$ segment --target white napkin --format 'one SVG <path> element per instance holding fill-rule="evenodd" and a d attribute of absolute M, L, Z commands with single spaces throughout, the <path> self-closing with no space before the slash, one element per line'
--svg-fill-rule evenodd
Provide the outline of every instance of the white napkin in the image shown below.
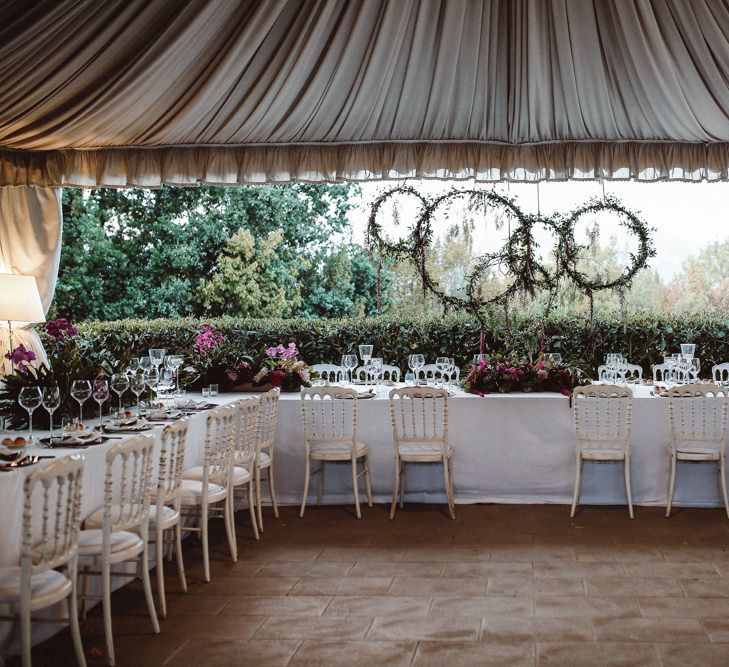
<path fill-rule="evenodd" d="M 120 431 L 139 431 L 148 429 L 150 425 L 145 419 L 141 419 L 133 418 L 134 419 L 122 420 L 115 424 L 111 423 L 105 423 L 104 430 L 109 432 Z"/>

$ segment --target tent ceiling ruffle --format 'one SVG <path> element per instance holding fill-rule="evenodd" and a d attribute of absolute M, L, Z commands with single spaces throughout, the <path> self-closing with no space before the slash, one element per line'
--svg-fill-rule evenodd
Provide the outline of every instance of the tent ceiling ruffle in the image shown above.
<path fill-rule="evenodd" d="M 223 2 L 191 0 L 77 0 L 73 2 L 14 3 L 0 30 L 0 185 L 151 186 L 205 182 L 229 184 L 296 180 L 377 179 L 408 177 L 530 181 L 575 178 L 727 180 L 729 164 L 729 4 L 724 0 L 396 0 L 285 0 Z"/>

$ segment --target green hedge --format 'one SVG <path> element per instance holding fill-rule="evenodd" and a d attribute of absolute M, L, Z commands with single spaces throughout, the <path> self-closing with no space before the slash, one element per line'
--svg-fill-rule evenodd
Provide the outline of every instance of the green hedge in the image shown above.
<path fill-rule="evenodd" d="M 479 330 L 475 323 L 460 315 L 429 319 L 401 320 L 388 317 L 336 320 L 271 319 L 263 320 L 225 318 L 209 320 L 184 319 L 168 320 L 124 320 L 112 322 L 90 322 L 79 325 L 79 332 L 93 351 L 107 350 L 121 359 L 130 353 L 141 354 L 151 347 L 164 347 L 170 352 L 190 356 L 195 333 L 203 322 L 211 322 L 228 337 L 229 362 L 242 355 L 260 352 L 264 347 L 295 340 L 307 363 L 339 362 L 342 353 L 355 352 L 358 343 L 373 343 L 379 356 L 406 369 L 408 354 L 417 351 L 424 354 L 430 363 L 443 354 L 450 354 L 463 367 L 479 349 Z M 697 356 L 702 360 L 702 376 L 708 377 L 711 365 L 729 360 L 727 337 L 729 322 L 728 318 L 632 317 L 625 319 L 615 317 L 595 319 L 592 329 L 583 318 L 571 317 L 550 318 L 545 324 L 546 351 L 561 352 L 564 358 L 592 374 L 608 352 L 622 352 L 634 363 L 640 364 L 649 376 L 651 364 L 659 363 L 664 355 L 678 350 L 681 342 L 697 343 Z M 525 320 L 516 324 L 510 334 L 501 322 L 489 327 L 485 336 L 486 351 L 493 352 L 536 353 L 539 348 L 541 324 L 537 321 Z"/>

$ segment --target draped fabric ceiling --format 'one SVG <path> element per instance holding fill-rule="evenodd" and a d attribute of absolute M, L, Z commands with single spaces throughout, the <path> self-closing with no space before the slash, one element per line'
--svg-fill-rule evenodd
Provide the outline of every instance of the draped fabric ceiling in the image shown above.
<path fill-rule="evenodd" d="M 51 302 L 56 278 L 62 219 L 59 186 L 112 187 L 273 182 L 404 178 L 474 178 L 479 181 L 605 178 L 727 180 L 729 160 L 729 0 L 152 0 L 0 0 L 0 271 L 36 275 L 46 308 Z"/>
<path fill-rule="evenodd" d="M 0 185 L 150 186 L 204 182 L 228 184 L 273 181 L 418 177 L 535 180 L 575 178 L 701 179 L 726 180 L 729 161 L 729 3 L 725 0 L 154 0 L 41 0 L 31 3 L 18 0 L 3 8 L 0 32 Z"/>

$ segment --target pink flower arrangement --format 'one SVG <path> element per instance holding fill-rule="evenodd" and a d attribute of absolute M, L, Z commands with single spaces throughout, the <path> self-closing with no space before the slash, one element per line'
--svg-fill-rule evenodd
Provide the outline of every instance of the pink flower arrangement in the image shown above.
<path fill-rule="evenodd" d="M 196 336 L 192 347 L 202 358 L 222 345 L 227 338 L 211 324 L 206 323 L 202 325 L 201 330 Z"/>
<path fill-rule="evenodd" d="M 270 347 L 266 350 L 266 354 L 268 357 L 273 359 L 278 358 L 285 361 L 296 358 L 299 354 L 299 352 L 296 346 L 295 342 L 290 342 L 286 348 L 281 344 L 275 347 Z"/>
<path fill-rule="evenodd" d="M 69 338 L 75 337 L 78 333 L 78 329 L 70 323 L 67 318 L 59 318 L 45 324 L 45 332 L 51 337 L 59 341 L 63 341 Z"/>
<path fill-rule="evenodd" d="M 5 358 L 11 361 L 11 363 L 15 369 L 22 373 L 27 373 L 29 369 L 29 362 L 35 361 L 37 358 L 36 354 L 31 350 L 27 350 L 24 345 L 21 344 L 11 352 L 4 355 Z"/>

